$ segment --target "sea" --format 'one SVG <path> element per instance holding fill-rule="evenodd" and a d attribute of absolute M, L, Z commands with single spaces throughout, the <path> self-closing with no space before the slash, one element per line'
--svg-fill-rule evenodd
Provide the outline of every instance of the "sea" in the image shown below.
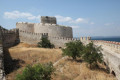
<path fill-rule="evenodd" d="M 111 41 L 120 42 L 120 37 L 91 37 L 92 40 L 100 40 Z"/>

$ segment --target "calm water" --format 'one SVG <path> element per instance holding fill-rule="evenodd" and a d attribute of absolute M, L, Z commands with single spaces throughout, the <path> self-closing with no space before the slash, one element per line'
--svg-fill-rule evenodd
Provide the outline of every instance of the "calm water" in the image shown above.
<path fill-rule="evenodd" d="M 120 42 L 120 37 L 92 37 L 92 40 L 100 40 L 113 41 Z"/>

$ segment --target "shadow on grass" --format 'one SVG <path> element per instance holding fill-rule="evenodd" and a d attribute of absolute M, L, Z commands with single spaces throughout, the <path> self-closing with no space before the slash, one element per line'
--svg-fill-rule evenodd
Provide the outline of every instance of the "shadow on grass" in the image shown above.
<path fill-rule="evenodd" d="M 83 61 L 82 59 L 78 59 L 74 60 L 71 58 L 66 59 L 69 61 L 70 61 L 74 62 L 73 61 L 80 63 L 84 62 Z"/>
<path fill-rule="evenodd" d="M 18 59 L 12 59 L 12 58 L 9 52 L 8 48 L 4 48 L 4 62 L 5 74 L 8 74 L 14 71 L 15 70 L 16 70 L 22 66 L 19 64 L 23 64 L 26 63 L 22 60 Z"/>
<path fill-rule="evenodd" d="M 88 63 L 86 63 L 86 67 L 90 69 L 91 70 L 97 70 L 102 71 L 108 74 L 110 73 L 110 71 L 109 67 L 106 66 L 108 65 L 102 64 L 102 65 L 106 67 L 101 67 L 100 65 L 96 65 L 92 68 L 89 67 Z M 71 59 L 73 58 L 68 58 L 67 61 L 69 61 L 74 62 L 74 61 L 79 63 L 83 63 L 85 61 L 79 58 L 75 60 Z"/>

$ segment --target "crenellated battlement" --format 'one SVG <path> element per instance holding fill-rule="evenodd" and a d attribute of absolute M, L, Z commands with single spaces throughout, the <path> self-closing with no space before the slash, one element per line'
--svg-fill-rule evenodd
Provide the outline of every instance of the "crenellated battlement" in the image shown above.
<path fill-rule="evenodd" d="M 36 33 L 24 31 L 23 30 L 19 30 L 19 33 L 27 34 L 35 36 L 48 36 L 48 33 Z"/>
<path fill-rule="evenodd" d="M 69 38 L 73 38 L 72 28 L 68 26 L 59 25 L 58 26 L 57 21 L 55 17 L 43 16 L 41 18 L 41 23 L 35 23 L 21 22 L 17 22 L 16 24 L 16 28 L 19 28 L 19 30 L 23 30 L 28 32 L 37 33 L 48 33 L 49 36 L 64 37 Z"/>
<path fill-rule="evenodd" d="M 102 46 L 110 49 L 116 52 L 120 53 L 120 42 L 110 41 L 98 40 L 92 40 L 94 43 Z"/>

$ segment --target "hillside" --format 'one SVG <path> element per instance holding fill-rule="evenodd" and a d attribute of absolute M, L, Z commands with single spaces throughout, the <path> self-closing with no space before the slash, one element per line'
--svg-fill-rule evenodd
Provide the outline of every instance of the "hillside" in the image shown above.
<path fill-rule="evenodd" d="M 24 68 L 27 64 L 33 64 L 31 65 L 38 63 L 43 63 L 50 62 L 54 63 L 57 62 L 56 66 L 55 64 L 56 72 L 55 70 L 55 75 L 52 75 L 53 79 L 51 80 L 116 80 L 116 79 L 112 74 L 108 74 L 103 70 L 105 69 L 95 70 L 91 70 L 86 67 L 86 63 L 83 62 L 79 60 L 80 61 L 73 61 L 69 58 L 66 58 L 62 59 L 62 51 L 59 49 L 51 49 L 39 48 L 34 45 L 29 45 L 24 43 L 20 43 L 19 45 L 9 48 L 8 51 L 6 48 L 5 61 L 6 59 L 5 65 L 7 65 L 8 70 L 9 70 L 7 74 L 7 80 L 14 80 L 17 73 L 21 73 Z M 11 59 L 13 60 L 10 60 Z"/>

